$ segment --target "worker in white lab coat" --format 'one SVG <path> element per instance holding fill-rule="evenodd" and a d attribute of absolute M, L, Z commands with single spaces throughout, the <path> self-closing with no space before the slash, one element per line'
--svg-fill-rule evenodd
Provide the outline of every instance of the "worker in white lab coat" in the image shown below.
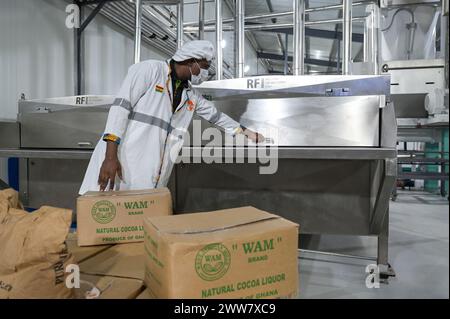
<path fill-rule="evenodd" d="M 245 128 L 225 114 L 218 111 L 211 102 L 205 99 L 191 87 L 191 83 L 195 85 L 208 79 L 208 69 L 214 53 L 213 45 L 208 41 L 199 40 L 186 43 L 169 61 L 148 60 L 132 65 L 110 109 L 104 134 L 96 146 L 92 156 L 79 192 L 83 195 L 86 191 L 147 189 L 166 186 L 174 164 L 169 153 L 178 154 L 182 144 L 183 137 L 191 121 L 194 112 L 231 135 L 244 134 L 254 142 L 262 141 L 262 135 Z"/>

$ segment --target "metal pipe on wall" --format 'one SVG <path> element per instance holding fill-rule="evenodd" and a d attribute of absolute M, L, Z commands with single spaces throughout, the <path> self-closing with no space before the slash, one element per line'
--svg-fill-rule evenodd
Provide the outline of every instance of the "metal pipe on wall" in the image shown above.
<path fill-rule="evenodd" d="M 322 24 L 330 24 L 337 23 L 342 24 L 343 20 L 344 19 L 329 19 L 327 20 L 308 21 L 306 22 L 305 23 L 306 26 Z M 364 21 L 367 16 L 362 16 L 360 17 L 356 17 L 352 19 L 353 22 L 357 22 Z"/>
<path fill-rule="evenodd" d="M 342 58 L 343 56 L 342 67 L 342 75 L 346 75 L 350 74 L 351 53 L 352 39 L 352 0 L 343 0 L 343 53 Z"/>
<path fill-rule="evenodd" d="M 305 21 L 305 5 L 304 0 L 293 0 L 293 13 L 294 11 L 293 20 L 293 75 L 300 75 L 304 74 L 304 49 Z"/>
<path fill-rule="evenodd" d="M 216 0 L 216 6 L 215 10 L 216 18 L 216 52 L 217 50 L 216 57 L 216 80 L 220 80 L 222 79 L 223 71 L 223 61 L 222 38 L 222 0 Z"/>
<path fill-rule="evenodd" d="M 288 16 L 293 14 L 293 12 L 292 11 L 289 11 L 285 12 L 276 12 L 278 13 L 273 12 L 264 14 L 260 14 L 256 15 L 248 16 L 245 17 L 245 21 L 259 20 L 262 19 L 272 19 L 280 17 Z"/>
<path fill-rule="evenodd" d="M 381 45 L 380 42 L 381 37 L 380 36 L 380 23 L 381 11 L 380 7 L 376 4 L 371 4 L 371 16 L 372 20 L 371 21 L 372 25 L 371 42 L 371 49 L 373 68 L 373 74 L 376 75 L 380 74 L 380 69 L 379 64 L 381 51 L 380 50 Z"/>
<path fill-rule="evenodd" d="M 287 16 L 292 15 L 292 11 L 288 11 L 290 12 L 282 12 L 274 13 L 262 14 L 251 16 L 249 16 L 245 17 L 245 21 L 257 20 L 262 19 L 271 19 L 279 17 Z M 186 27 L 194 27 L 198 26 L 198 22 L 192 21 L 194 22 L 188 22 L 184 23 L 185 28 Z M 210 26 L 215 24 L 215 20 L 207 20 L 204 22 L 204 26 Z M 223 23 L 231 23 L 235 21 L 235 19 L 233 18 L 229 18 L 227 19 L 223 19 Z"/>
<path fill-rule="evenodd" d="M 371 53 L 370 52 L 370 41 L 372 40 L 370 34 L 371 28 L 371 24 L 372 16 L 368 16 L 365 21 L 363 25 L 363 61 L 365 62 L 369 62 L 370 60 Z"/>
<path fill-rule="evenodd" d="M 245 28 L 244 30 L 245 23 L 244 18 L 245 20 L 245 13 L 244 0 L 236 0 L 236 10 L 235 21 L 236 25 L 235 30 L 236 32 L 235 36 L 236 42 L 236 66 L 235 77 L 240 78 L 244 77 L 244 65 L 245 47 L 244 49 L 245 41 L 244 43 L 245 35 Z"/>
<path fill-rule="evenodd" d="M 85 90 L 84 83 L 85 83 L 84 76 L 85 65 L 84 54 L 84 38 L 79 28 L 74 28 L 74 59 L 75 65 L 74 80 L 75 88 L 74 86 L 75 95 L 79 95 L 84 94 Z M 80 23 L 83 19 L 85 10 L 82 5 L 79 10 Z"/>
<path fill-rule="evenodd" d="M 250 25 L 246 25 L 244 29 L 247 31 L 262 31 L 269 30 L 284 29 L 293 28 L 294 23 L 278 23 L 276 24 L 266 24 Z M 308 21 L 303 24 L 306 26 L 326 24 L 338 24 L 336 23 L 342 24 L 342 19 L 332 19 L 328 20 Z M 194 27 L 188 26 L 190 27 L 184 27 L 184 32 L 190 33 L 191 32 L 197 32 L 199 27 Z M 351 20 L 354 22 L 364 22 L 368 16 L 364 16 L 360 17 L 356 17 Z M 222 31 L 234 31 L 234 27 L 228 25 L 222 25 Z M 215 26 L 206 26 L 204 30 L 206 32 L 215 32 L 216 28 Z"/>
<path fill-rule="evenodd" d="M 338 49 L 336 50 L 337 52 L 336 56 L 337 55 L 336 59 L 337 63 L 337 74 L 339 74 L 341 73 L 341 69 L 342 63 L 340 63 L 341 59 L 341 53 L 342 53 L 340 48 L 341 46 L 341 42 L 342 42 L 338 37 L 337 42 L 337 47 Z"/>
<path fill-rule="evenodd" d="M 187 26 L 189 27 L 184 27 L 184 32 L 187 33 L 194 33 L 198 32 L 198 27 L 192 26 Z M 216 32 L 216 26 L 207 26 L 204 28 L 204 32 Z M 235 30 L 233 26 L 227 26 L 222 24 L 222 31 L 233 31 Z"/>
<path fill-rule="evenodd" d="M 332 5 L 317 7 L 313 8 L 309 8 L 304 11 L 307 13 L 323 11 L 331 10 L 342 9 L 343 8 L 343 4 L 339 4 L 341 5 Z M 371 3 L 377 3 L 377 1 L 375 0 L 371 1 L 364 1 L 354 2 L 353 1 L 352 6 L 358 6 L 367 5 Z"/>
<path fill-rule="evenodd" d="M 179 1 L 179 2 L 177 5 L 177 49 L 181 48 L 181 47 L 183 44 L 183 39 L 184 33 L 183 26 L 184 14 L 184 10 L 183 1 Z"/>
<path fill-rule="evenodd" d="M 284 57 L 284 75 L 287 75 L 288 73 L 288 33 L 286 33 L 285 36 L 285 40 Z"/>
<path fill-rule="evenodd" d="M 249 25 L 245 26 L 245 30 L 254 31 L 269 29 L 273 29 L 273 30 L 277 29 L 292 28 L 294 24 L 290 23 L 276 23 L 278 24 L 273 24 L 255 25 Z"/>
<path fill-rule="evenodd" d="M 370 65 L 372 74 L 376 75 L 379 74 L 379 34 L 380 30 L 379 28 L 380 10 L 377 4 L 372 4 L 367 7 L 366 12 L 370 12 L 366 19 L 364 23 L 364 40 L 363 44 L 364 54 L 364 62 L 369 63 Z"/>
<path fill-rule="evenodd" d="M 444 54 L 440 56 L 445 57 L 445 61 L 449 61 L 449 36 L 448 32 L 449 28 L 449 1 L 443 0 L 442 2 L 442 6 L 441 29 L 441 51 L 444 50 Z M 447 62 L 444 69 L 445 71 L 445 77 L 446 83 L 445 88 L 449 89 L 449 63 Z"/>
<path fill-rule="evenodd" d="M 285 12 L 279 12 L 260 14 L 248 16 L 245 17 L 245 21 L 259 20 L 264 19 L 270 19 L 288 16 L 292 16 L 294 11 L 287 11 Z M 305 14 L 321 11 L 341 9 L 343 5 L 334 5 L 330 6 L 320 7 L 305 9 Z M 364 1 L 360 2 L 354 2 L 352 6 L 357 6 L 368 5 L 372 3 L 376 3 L 378 1 Z M 185 27 L 198 27 L 198 22 L 194 21 L 190 22 L 183 23 Z M 202 23 L 206 26 L 211 26 L 216 24 L 215 20 L 207 20 Z M 225 24 L 234 22 L 234 18 L 227 19 L 223 19 L 223 23 Z M 338 21 L 341 22 L 341 20 Z"/>
<path fill-rule="evenodd" d="M 199 0 L 199 16 L 198 23 L 199 27 L 198 34 L 198 39 L 204 39 L 204 29 L 205 15 L 205 11 L 204 0 Z"/>
<path fill-rule="evenodd" d="M 142 21 L 142 0 L 135 0 L 135 32 L 134 53 L 134 63 L 138 63 L 140 62 L 141 54 L 141 35 L 142 31 L 141 27 Z"/>
<path fill-rule="evenodd" d="M 417 23 L 410 23 L 406 25 L 409 32 L 407 51 L 407 60 L 410 60 L 413 52 L 414 46 L 415 33 L 417 25 Z"/>

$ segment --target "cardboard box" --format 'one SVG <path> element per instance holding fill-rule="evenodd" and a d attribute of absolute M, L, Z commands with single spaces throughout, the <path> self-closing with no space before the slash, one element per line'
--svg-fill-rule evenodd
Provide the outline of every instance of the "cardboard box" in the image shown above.
<path fill-rule="evenodd" d="M 250 298 L 254 299 L 265 298 L 288 298 L 296 295 L 298 286 L 298 225 L 280 217 L 251 207 L 243 207 L 212 212 L 148 218 L 144 219 L 145 239 L 145 284 L 157 298 Z"/>
<path fill-rule="evenodd" d="M 72 255 L 74 259 L 74 263 L 78 264 L 79 263 L 92 257 L 103 251 L 113 246 L 111 245 L 92 246 L 82 247 L 78 246 L 77 241 L 77 233 L 69 233 L 66 239 L 66 242 L 68 250 Z"/>
<path fill-rule="evenodd" d="M 144 278 L 144 243 L 138 243 L 118 244 L 84 261 L 79 264 L 81 273 L 87 274 L 112 276 L 116 277 L 129 278 L 143 280 Z"/>
<path fill-rule="evenodd" d="M 78 246 L 84 246 L 143 241 L 143 218 L 153 216 L 172 215 L 172 202 L 170 191 L 166 188 L 157 188 L 159 189 L 128 191 L 100 192 L 88 192 L 77 199 L 77 220 Z"/>
<path fill-rule="evenodd" d="M 145 289 L 143 281 L 144 273 L 144 254 L 143 243 L 134 243 L 96 246 L 80 247 L 77 244 L 77 233 L 69 233 L 66 240 L 68 251 L 73 254 L 74 262 L 80 265 L 81 283 L 80 288 L 73 288 L 75 299 L 85 299 L 87 291 L 91 289 L 93 285 L 101 291 L 100 296 L 96 299 L 133 299 L 138 297 L 148 299 L 148 293 L 144 295 Z"/>

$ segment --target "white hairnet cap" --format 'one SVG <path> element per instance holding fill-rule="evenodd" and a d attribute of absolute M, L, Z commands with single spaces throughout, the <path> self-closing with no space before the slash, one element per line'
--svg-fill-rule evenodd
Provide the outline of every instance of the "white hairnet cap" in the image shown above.
<path fill-rule="evenodd" d="M 193 58 L 201 60 L 202 59 L 206 59 L 207 61 L 211 61 L 213 57 L 214 53 L 214 48 L 213 44 L 209 41 L 205 40 L 195 40 L 193 41 L 187 42 L 179 49 L 176 52 L 172 59 L 178 62 L 184 61 Z"/>

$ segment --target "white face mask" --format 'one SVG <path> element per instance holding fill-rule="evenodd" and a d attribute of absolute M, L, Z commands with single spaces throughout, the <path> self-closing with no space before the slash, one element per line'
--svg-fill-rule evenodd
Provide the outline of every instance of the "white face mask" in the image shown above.
<path fill-rule="evenodd" d="M 205 81 L 207 81 L 209 77 L 209 71 L 206 69 L 201 68 L 199 64 L 196 62 L 200 70 L 200 72 L 198 75 L 194 75 L 192 72 L 191 68 L 190 67 L 191 77 L 191 83 L 195 85 L 198 85 Z"/>

